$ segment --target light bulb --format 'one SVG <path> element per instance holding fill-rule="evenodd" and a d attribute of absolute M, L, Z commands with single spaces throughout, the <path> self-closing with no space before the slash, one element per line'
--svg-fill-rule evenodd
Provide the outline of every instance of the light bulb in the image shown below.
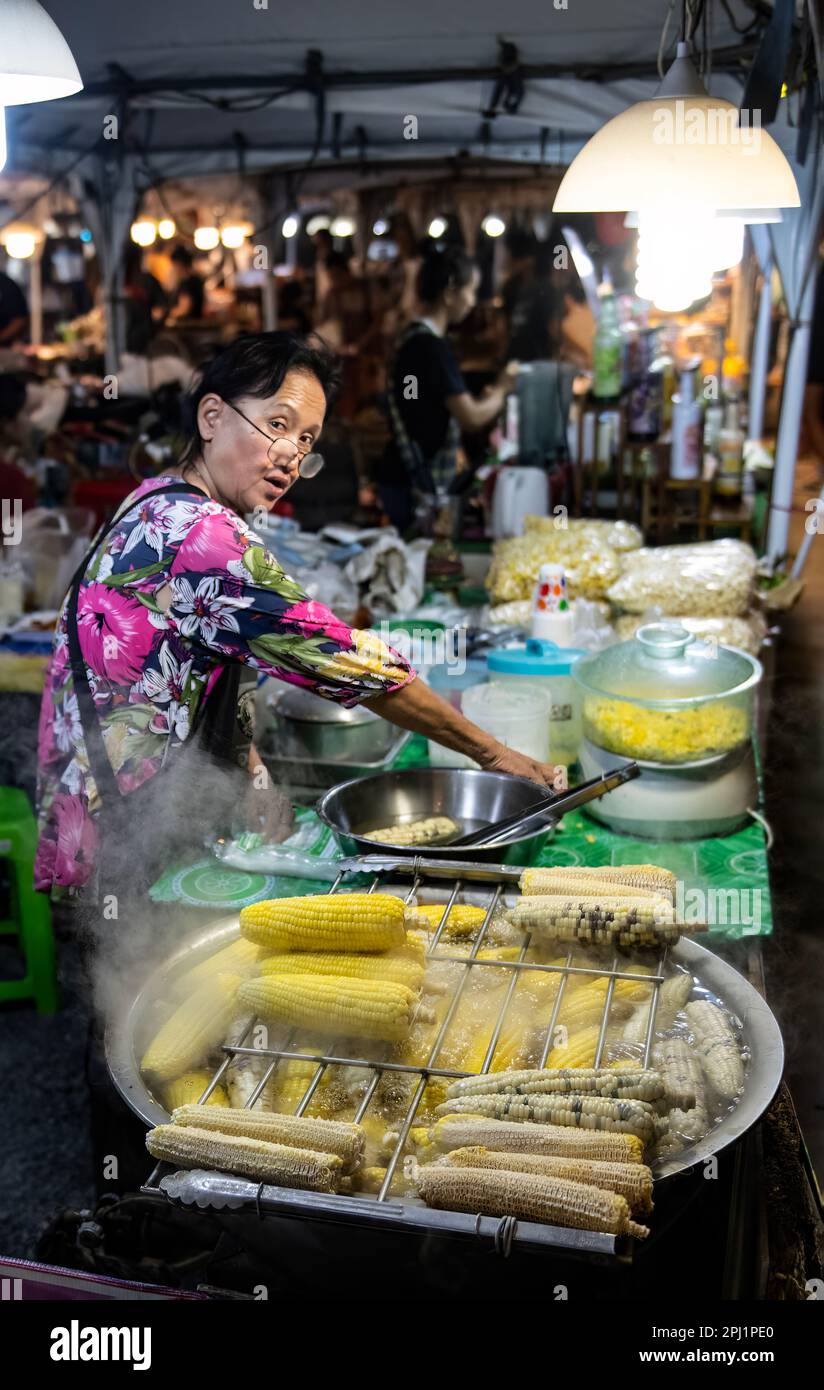
<path fill-rule="evenodd" d="M 162 240 L 166 240 L 170 239 L 176 234 L 176 224 L 173 218 L 168 217 L 160 220 L 157 228 L 158 234 Z"/>
<path fill-rule="evenodd" d="M 217 247 L 220 241 L 220 233 L 217 227 L 213 226 L 199 226 L 195 231 L 193 237 L 194 244 L 197 249 L 201 251 L 211 251 Z"/>
<path fill-rule="evenodd" d="M 284 219 L 281 230 L 283 238 L 288 239 L 293 238 L 297 233 L 299 229 L 299 220 L 297 216 L 293 215 L 289 215 Z"/>
<path fill-rule="evenodd" d="M 338 215 L 331 222 L 329 230 L 334 238 L 345 238 L 354 235 L 355 229 L 355 224 L 352 218 L 345 215 Z"/>
<path fill-rule="evenodd" d="M 36 245 L 36 236 L 30 232 L 21 231 L 8 233 L 5 239 L 5 247 L 7 255 L 12 259 L 28 259 L 33 255 Z"/>
<path fill-rule="evenodd" d="M 430 222 L 428 229 L 428 235 L 432 238 L 436 240 L 444 236 L 447 229 L 447 224 L 444 218 L 440 216 L 436 216 Z"/>
<path fill-rule="evenodd" d="M 147 247 L 153 244 L 156 238 L 157 232 L 157 227 L 154 221 L 147 219 L 139 219 L 132 223 L 130 231 L 130 235 L 133 242 L 142 247 Z"/>
<path fill-rule="evenodd" d="M 506 231 L 506 224 L 502 218 L 494 214 L 488 214 L 482 221 L 481 226 L 486 235 L 492 238 L 500 237 Z"/>
<path fill-rule="evenodd" d="M 329 229 L 330 225 L 330 218 L 325 214 L 316 214 L 307 221 L 306 228 L 306 232 L 309 237 L 315 236 L 319 231 Z"/>
<path fill-rule="evenodd" d="M 386 234 L 389 228 L 389 223 L 385 218 L 380 217 L 375 220 L 372 229 L 374 237 L 380 237 Z"/>
<path fill-rule="evenodd" d="M 231 224 L 224 227 L 220 233 L 220 240 L 226 249 L 239 249 L 243 244 L 246 238 L 247 234 L 245 226 L 238 224 Z"/>

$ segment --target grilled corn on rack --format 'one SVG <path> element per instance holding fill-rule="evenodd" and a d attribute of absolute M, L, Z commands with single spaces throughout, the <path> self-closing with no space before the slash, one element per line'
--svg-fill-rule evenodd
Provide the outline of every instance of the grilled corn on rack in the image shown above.
<path fill-rule="evenodd" d="M 624 1197 L 632 1211 L 636 1213 L 650 1213 L 653 1208 L 653 1178 L 651 1169 L 643 1164 L 599 1161 L 590 1159 L 562 1158 L 539 1154 L 524 1154 L 512 1152 L 497 1152 L 479 1147 L 456 1149 L 435 1160 L 438 1165 L 505 1170 L 566 1179 L 613 1191 Z"/>

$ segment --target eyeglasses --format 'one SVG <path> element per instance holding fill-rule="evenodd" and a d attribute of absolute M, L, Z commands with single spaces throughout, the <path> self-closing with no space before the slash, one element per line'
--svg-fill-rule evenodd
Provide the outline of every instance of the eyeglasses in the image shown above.
<path fill-rule="evenodd" d="M 259 433 L 270 442 L 268 457 L 271 463 L 279 462 L 285 465 L 290 465 L 298 458 L 298 475 L 306 480 L 317 476 L 324 466 L 324 458 L 319 452 L 303 450 L 299 444 L 282 436 L 275 439 L 263 430 L 242 411 L 230 401 L 225 401 L 226 404 Z"/>

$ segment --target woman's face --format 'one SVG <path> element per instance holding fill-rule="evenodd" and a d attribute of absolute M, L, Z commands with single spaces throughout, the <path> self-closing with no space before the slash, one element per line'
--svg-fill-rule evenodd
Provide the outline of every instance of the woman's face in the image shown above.
<path fill-rule="evenodd" d="M 465 286 L 459 287 L 454 287 L 447 290 L 444 298 L 450 325 L 458 325 L 465 319 L 477 303 L 477 294 L 480 278 L 477 268 L 473 268 L 472 276 Z"/>
<path fill-rule="evenodd" d="M 298 477 L 298 457 L 285 463 L 278 457 L 271 458 L 271 440 L 286 438 L 308 452 L 315 448 L 324 422 L 326 400 L 321 385 L 311 372 L 296 368 L 288 372 L 277 393 L 267 398 L 239 397 L 231 406 L 216 394 L 204 396 L 198 407 L 198 428 L 204 445 L 199 467 L 221 501 L 243 515 L 261 507 L 269 512 Z"/>

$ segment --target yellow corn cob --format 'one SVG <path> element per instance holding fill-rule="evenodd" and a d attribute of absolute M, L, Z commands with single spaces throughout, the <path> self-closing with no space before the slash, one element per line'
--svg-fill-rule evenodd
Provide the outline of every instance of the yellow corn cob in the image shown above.
<path fill-rule="evenodd" d="M 438 1159 L 439 1166 L 470 1167 L 523 1172 L 572 1180 L 615 1192 L 624 1197 L 633 1212 L 648 1213 L 652 1211 L 653 1178 L 650 1168 L 643 1164 L 601 1161 L 588 1159 L 563 1158 L 537 1154 L 521 1154 L 492 1151 L 479 1147 L 454 1150 Z"/>
<path fill-rule="evenodd" d="M 449 1099 L 437 1108 L 436 1115 L 479 1114 L 496 1119 L 524 1123 L 547 1124 L 593 1130 L 634 1134 L 647 1146 L 656 1139 L 656 1115 L 652 1106 L 640 1101 L 622 1100 L 617 1101 L 590 1095 L 515 1095 L 504 1093 Z"/>
<path fill-rule="evenodd" d="M 332 1192 L 337 1189 L 342 1173 L 341 1159 L 334 1154 L 289 1147 L 252 1138 L 230 1135 L 217 1131 L 171 1124 L 158 1126 L 146 1135 L 146 1146 L 154 1158 L 186 1168 L 200 1167 L 234 1173 L 257 1181 L 306 1190 Z M 200 1107 L 203 1115 L 211 1113 L 206 1107 Z"/>
<path fill-rule="evenodd" d="M 743 1087 L 744 1079 L 743 1061 L 737 1040 L 726 1016 L 718 1006 L 707 1000 L 701 1000 L 686 1005 L 685 1011 L 689 1025 L 696 1038 L 695 1046 L 702 1063 L 705 1075 L 720 1098 L 729 1101 L 736 1099 Z"/>
<path fill-rule="evenodd" d="M 353 1189 L 359 1193 L 377 1194 L 380 1190 L 386 1175 L 386 1166 L 371 1165 L 364 1167 L 357 1172 L 353 1179 Z M 409 1189 L 409 1185 L 405 1178 L 400 1165 L 395 1171 L 389 1189 L 389 1194 L 393 1196 L 405 1195 Z"/>
<path fill-rule="evenodd" d="M 636 1135 L 611 1131 L 593 1131 L 563 1126 L 536 1124 L 523 1124 L 477 1116 L 461 1114 L 440 1118 L 429 1132 L 430 1142 L 438 1149 L 445 1152 L 458 1148 L 478 1145 L 497 1151 L 541 1154 L 562 1157 L 574 1157 L 607 1161 L 642 1163 L 643 1145 Z"/>
<path fill-rule="evenodd" d="M 684 1007 L 692 991 L 693 984 L 692 977 L 682 971 L 662 982 L 659 989 L 658 1004 L 655 1019 L 655 1032 L 664 1032 L 672 1026 L 676 1016 Z M 652 991 L 650 987 L 648 999 L 638 1006 L 623 1028 L 621 1036 L 624 1043 L 644 1044 L 648 1026 L 650 1005 L 652 1000 Z"/>
<path fill-rule="evenodd" d="M 347 1173 L 357 1167 L 363 1159 L 365 1139 L 360 1126 L 344 1122 L 249 1110 L 222 1109 L 185 1105 L 174 1112 L 172 1122 L 175 1126 L 220 1132 L 224 1136 L 242 1137 L 265 1143 L 336 1155 Z"/>
<path fill-rule="evenodd" d="M 657 1070 L 636 1068 L 631 1072 L 616 1072 L 612 1069 L 602 1067 L 586 1069 L 528 1069 L 503 1071 L 494 1076 L 474 1076 L 454 1081 L 448 1087 L 448 1097 L 452 1099 L 480 1094 L 557 1095 L 578 1094 L 593 1094 L 615 1099 L 639 1100 L 652 1103 L 665 1095 L 664 1079 Z"/>
<path fill-rule="evenodd" d="M 236 994 L 242 978 L 238 975 L 222 974 L 206 980 L 178 1007 L 152 1040 L 141 1062 L 141 1071 L 156 1081 L 169 1081 L 201 1065 L 210 1052 L 223 1040 L 235 1010 Z"/>
<path fill-rule="evenodd" d="M 630 895 L 611 896 L 595 894 L 588 896 L 580 895 L 576 898 L 560 895 L 542 894 L 520 898 L 508 912 L 508 919 L 514 927 L 536 933 L 545 940 L 620 945 L 628 947 L 655 946 L 677 940 L 683 925 L 675 923 L 673 906 L 665 898 L 634 898 Z M 686 930 L 698 930 L 694 925 Z"/>
<path fill-rule="evenodd" d="M 188 1072 L 176 1078 L 164 1087 L 162 1093 L 164 1105 L 169 1112 L 180 1106 L 188 1104 L 196 1104 L 212 1080 L 212 1074 L 204 1070 Z M 228 1098 L 223 1086 L 218 1084 L 204 1103 L 207 1106 L 228 1106 Z"/>
<path fill-rule="evenodd" d="M 252 942 L 240 937 L 185 972 L 176 984 L 176 993 L 189 994 L 202 983 L 217 974 L 226 973 L 248 976 L 257 974 L 257 963 L 264 952 L 261 947 Z"/>
<path fill-rule="evenodd" d="M 272 1098 L 272 1109 L 280 1113 L 293 1114 L 302 1100 L 318 1068 L 318 1063 L 297 1060 L 282 1059 L 271 1078 Z M 322 1092 L 328 1077 L 327 1069 L 305 1113 L 309 1116 L 317 1116 L 324 1111 Z M 323 1050 L 308 1044 L 301 1044 L 300 1050 L 307 1051 Z"/>
<path fill-rule="evenodd" d="M 569 877 L 593 882 L 599 886 L 595 891 L 602 891 L 602 885 L 616 884 L 620 887 L 615 891 L 622 891 L 626 888 L 647 890 L 659 894 L 675 894 L 676 876 L 669 871 L 653 865 L 624 865 L 624 866 L 533 868 L 525 869 L 519 881 L 519 886 L 523 894 L 567 892 L 567 888 L 555 888 L 555 884 Z"/>
<path fill-rule="evenodd" d="M 326 1034 L 375 1038 L 387 1041 L 400 1041 L 408 1035 L 413 1019 L 420 1008 L 417 995 L 406 986 L 383 980 L 364 980 L 348 977 L 297 974 L 293 975 L 270 975 L 242 984 L 238 995 L 239 1001 L 262 1017 L 300 1028 L 316 1029 Z"/>
<path fill-rule="evenodd" d="M 420 964 L 424 964 L 429 943 L 428 934 L 411 928 L 406 931 L 406 937 L 403 944 L 392 949 L 384 954 L 410 959 Z"/>
<path fill-rule="evenodd" d="M 425 845 L 454 836 L 460 831 L 460 824 L 449 816 L 433 816 L 404 824 L 371 830 L 365 833 L 365 838 L 382 843 L 400 846 Z"/>
<path fill-rule="evenodd" d="M 468 904 L 454 904 L 449 913 L 444 929 L 444 936 L 463 936 L 474 935 L 482 924 L 486 915 L 486 909 Z M 439 926 L 447 904 L 421 904 L 409 910 L 408 919 L 409 924 L 433 933 Z"/>
<path fill-rule="evenodd" d="M 592 1025 L 569 1035 L 566 1042 L 553 1047 L 547 1058 L 547 1067 L 552 1069 L 559 1068 L 592 1068 L 595 1064 L 595 1058 L 600 1030 L 599 1025 Z"/>
<path fill-rule="evenodd" d="M 421 965 L 405 957 L 391 953 L 365 954 L 330 952 L 294 952 L 267 956 L 259 964 L 259 974 L 265 976 L 271 974 L 309 974 L 347 976 L 364 979 L 388 980 L 405 985 L 412 990 L 419 991 L 423 983 L 424 971 Z"/>
<path fill-rule="evenodd" d="M 491 1171 L 487 1168 L 453 1167 L 431 1164 L 420 1167 L 411 1162 L 409 1171 L 420 1196 L 428 1205 L 436 1208 L 497 1216 L 507 1215 L 522 1220 L 642 1238 L 649 1234 L 648 1228 L 633 1221 L 626 1200 L 617 1193 L 561 1178 L 507 1171 Z"/>
<path fill-rule="evenodd" d="M 570 1032 L 579 1030 L 593 1023 L 600 1022 L 603 1017 L 606 1002 L 607 984 L 605 980 L 595 980 L 571 993 L 568 998 L 565 990 L 558 1017 L 557 1023 L 566 1026 Z M 613 996 L 609 1017 L 625 1016 L 629 1008 L 627 1003 Z"/>
<path fill-rule="evenodd" d="M 265 947 L 268 952 L 291 951 L 381 951 L 403 945 L 405 940 L 404 905 L 400 898 L 386 894 L 349 893 L 343 894 L 322 894 L 270 900 L 243 908 L 240 914 L 241 931 L 245 938 Z"/>

